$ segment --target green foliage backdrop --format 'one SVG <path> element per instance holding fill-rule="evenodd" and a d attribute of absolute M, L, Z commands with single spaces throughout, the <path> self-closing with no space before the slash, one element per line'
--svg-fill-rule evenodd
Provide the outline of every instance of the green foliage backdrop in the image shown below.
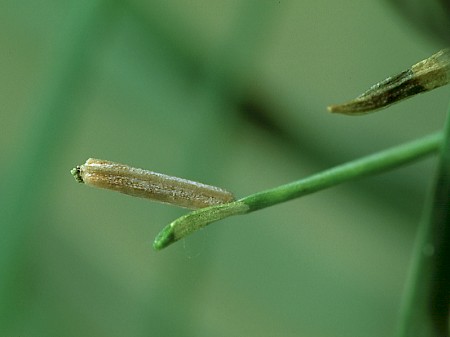
<path fill-rule="evenodd" d="M 24 1 L 3 0 L 0 6 L 0 126 L 1 203 L 0 214 L 0 330 L 10 336 L 393 336 L 415 234 L 436 161 L 432 159 L 382 175 L 345 185 L 243 217 L 227 219 L 159 253 L 150 247 L 154 237 L 162 227 L 185 211 L 75 184 L 68 170 L 90 157 L 103 158 L 228 188 L 239 197 L 300 178 L 339 163 L 442 129 L 449 99 L 447 90 L 439 90 L 366 117 L 353 118 L 328 114 L 324 106 L 354 97 L 373 83 L 399 71 L 442 48 L 438 41 L 416 30 L 383 2 L 350 0 L 340 1 L 144 1 L 140 0 Z"/>

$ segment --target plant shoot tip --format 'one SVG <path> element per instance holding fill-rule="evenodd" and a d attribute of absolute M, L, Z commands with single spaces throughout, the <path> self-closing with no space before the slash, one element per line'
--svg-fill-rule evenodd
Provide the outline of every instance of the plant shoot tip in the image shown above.
<path fill-rule="evenodd" d="M 175 234 L 172 228 L 172 226 L 168 225 L 157 235 L 154 241 L 153 246 L 154 249 L 159 251 L 165 248 L 176 241 Z"/>

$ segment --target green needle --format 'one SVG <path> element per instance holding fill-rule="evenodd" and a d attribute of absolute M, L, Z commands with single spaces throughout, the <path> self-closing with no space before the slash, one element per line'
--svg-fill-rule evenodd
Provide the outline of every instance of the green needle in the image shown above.
<path fill-rule="evenodd" d="M 233 202 L 201 209 L 187 214 L 177 219 L 163 229 L 156 237 L 153 246 L 156 250 L 160 250 L 197 230 L 202 228 L 211 223 L 233 215 L 244 214 L 303 196 L 341 183 L 388 170 L 413 161 L 438 151 L 444 135 L 440 131 L 417 140 L 382 151 L 332 168 L 294 182 L 248 196 Z"/>

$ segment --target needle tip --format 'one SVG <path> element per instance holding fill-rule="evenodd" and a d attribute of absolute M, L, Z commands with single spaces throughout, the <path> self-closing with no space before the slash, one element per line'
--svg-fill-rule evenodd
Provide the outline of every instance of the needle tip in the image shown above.
<path fill-rule="evenodd" d="M 335 105 L 331 105 L 327 107 L 327 111 L 331 113 L 333 113 L 337 112 L 337 107 L 339 106 Z"/>
<path fill-rule="evenodd" d="M 176 241 L 175 234 L 173 230 L 172 226 L 168 225 L 157 235 L 155 239 L 153 244 L 153 248 L 156 250 L 161 250 L 165 248 Z"/>
<path fill-rule="evenodd" d="M 360 115 L 365 114 L 371 110 L 377 110 L 372 108 L 367 108 L 361 107 L 361 106 L 358 101 L 354 100 L 347 103 L 331 105 L 327 107 L 328 112 L 332 113 L 336 113 L 348 115 Z"/>

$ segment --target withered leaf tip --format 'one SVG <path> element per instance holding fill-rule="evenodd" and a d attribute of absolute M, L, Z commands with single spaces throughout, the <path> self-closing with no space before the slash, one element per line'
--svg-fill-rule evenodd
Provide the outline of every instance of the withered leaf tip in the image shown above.
<path fill-rule="evenodd" d="M 374 85 L 368 90 L 354 99 L 346 103 L 328 106 L 328 111 L 335 113 L 354 115 L 359 115 L 363 114 L 384 108 L 394 103 L 421 93 L 446 85 L 450 82 L 450 47 L 440 51 L 428 58 L 415 64 L 411 68 Z"/>

